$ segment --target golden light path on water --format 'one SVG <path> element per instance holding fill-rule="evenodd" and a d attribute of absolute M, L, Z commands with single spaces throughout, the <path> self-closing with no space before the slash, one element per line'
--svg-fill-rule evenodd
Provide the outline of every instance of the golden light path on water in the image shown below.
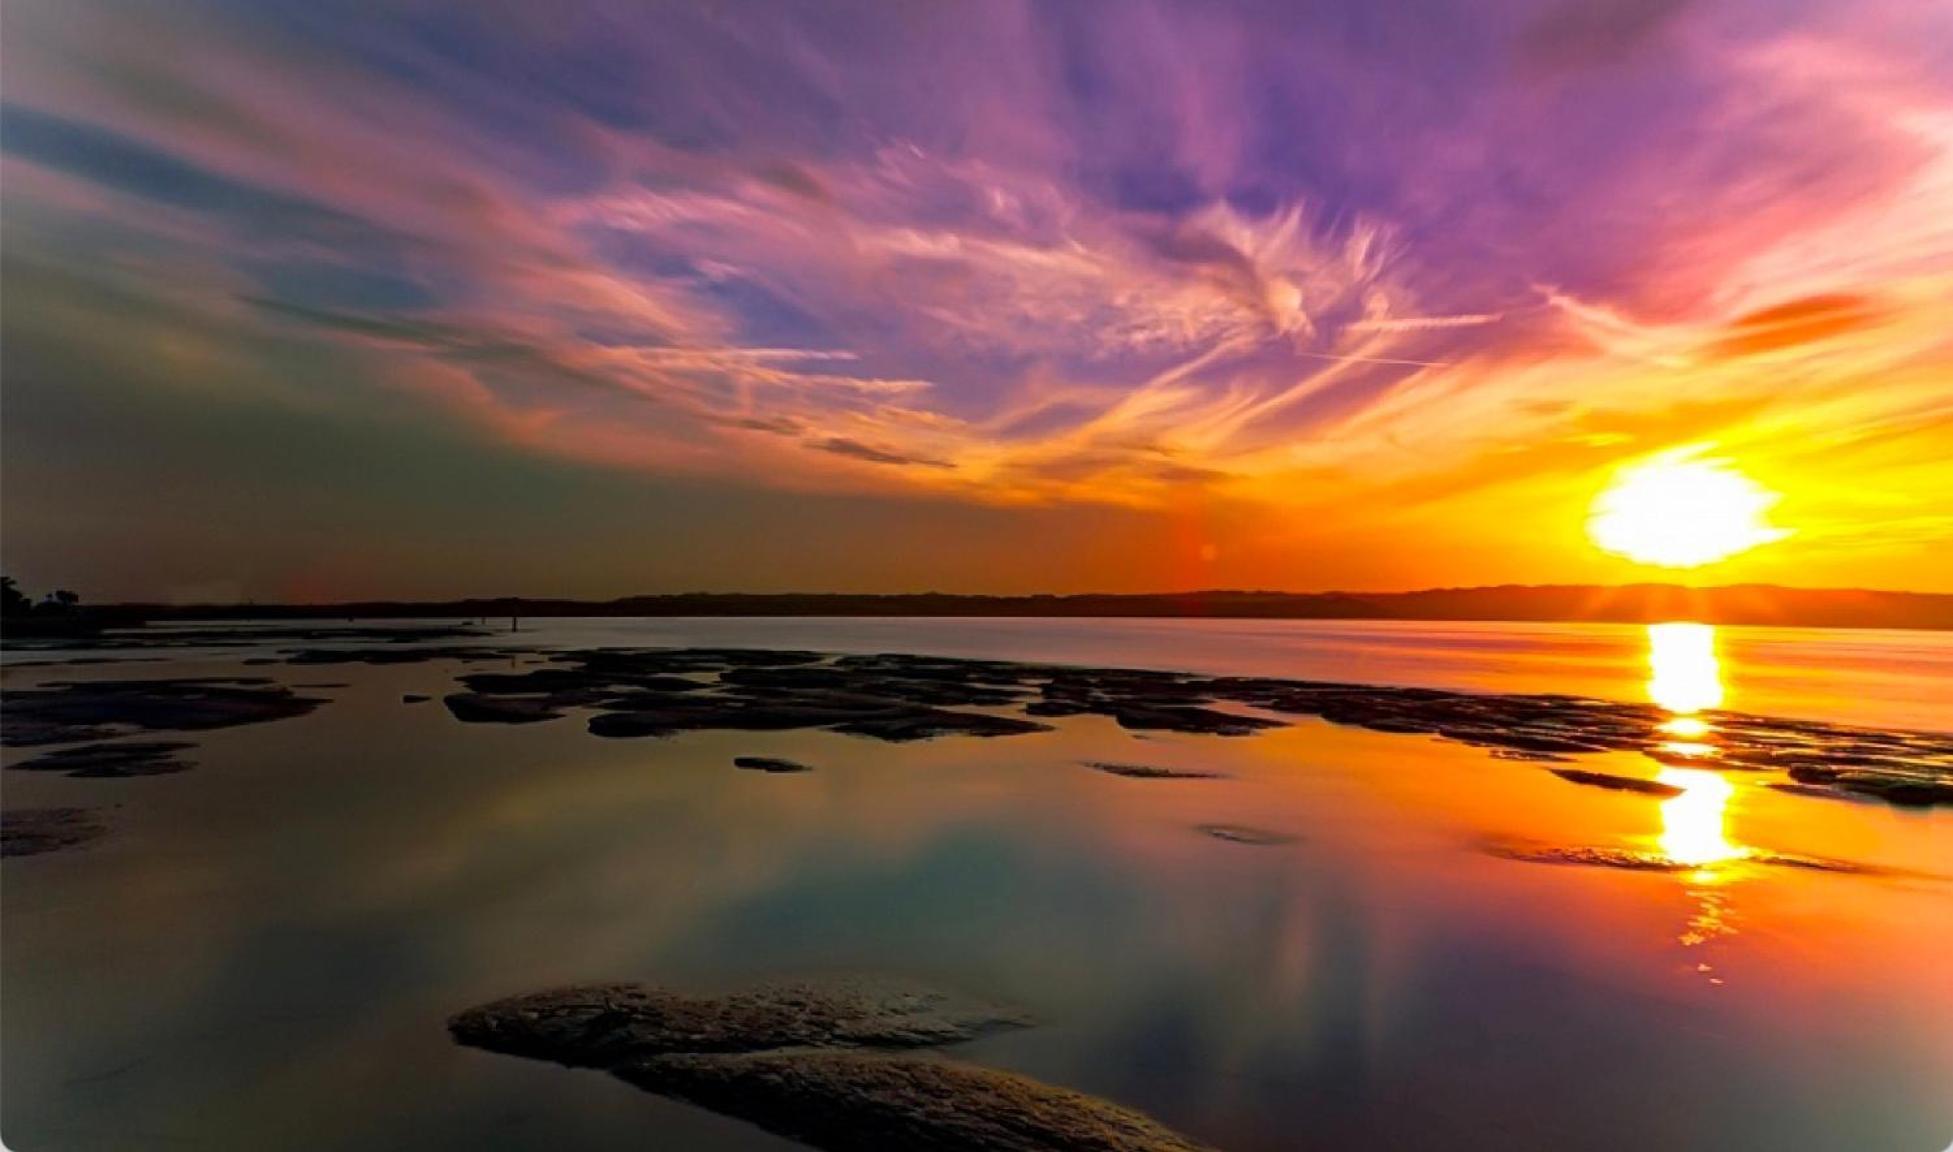
<path fill-rule="evenodd" d="M 1661 804 L 1661 830 L 1657 842 L 1663 858 L 1688 867 L 1686 879 L 1696 906 L 1678 938 L 1683 947 L 1695 947 L 1735 932 L 1721 886 L 1737 875 L 1725 867 L 1748 854 L 1728 834 L 1729 805 L 1736 788 L 1718 772 L 1670 764 L 1658 771 L 1657 780 L 1684 790 Z M 1646 688 L 1651 700 L 1670 713 L 1661 730 L 1675 739 L 1662 745 L 1663 754 L 1681 759 L 1712 758 L 1716 753 L 1713 724 L 1699 713 L 1722 706 L 1726 695 L 1715 627 L 1698 623 L 1674 622 L 1647 626 L 1649 673 Z M 1695 967 L 1713 984 L 1723 982 L 1706 960 Z"/>
<path fill-rule="evenodd" d="M 1678 758 L 1709 758 L 1715 754 L 1712 725 L 1698 713 L 1721 706 L 1726 697 L 1714 626 L 1696 623 L 1673 622 L 1648 625 L 1649 698 L 1672 714 L 1661 728 L 1678 739 L 1662 745 L 1662 751 Z M 1656 779 L 1685 791 L 1663 803 L 1660 846 L 1666 858 L 1701 869 L 1742 856 L 1743 850 L 1727 838 L 1727 808 L 1735 788 L 1717 772 L 1674 765 L 1664 767 Z"/>

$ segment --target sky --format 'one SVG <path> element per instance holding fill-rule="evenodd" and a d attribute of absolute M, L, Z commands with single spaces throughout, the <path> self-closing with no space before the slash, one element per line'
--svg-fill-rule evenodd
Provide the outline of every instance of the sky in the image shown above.
<path fill-rule="evenodd" d="M 1953 591 L 1953 3 L 1948 0 L 1305 0 L 1275 3 L 398 3 L 7 0 L 0 25 L 0 561 L 31 592 L 60 584 L 96 601 L 627 594 L 684 590 L 1054 592 L 1248 588 L 1311 590 L 1671 579 Z M 1637 462 L 1680 451 L 1776 493 L 1766 545 L 1703 568 L 1670 571 L 1597 549 L 1584 528 L 1597 497 Z"/>

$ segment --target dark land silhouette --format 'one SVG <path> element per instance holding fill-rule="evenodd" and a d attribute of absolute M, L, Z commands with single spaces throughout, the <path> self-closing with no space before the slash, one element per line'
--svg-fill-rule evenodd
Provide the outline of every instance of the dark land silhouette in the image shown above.
<path fill-rule="evenodd" d="M 499 597 L 435 601 L 366 601 L 337 603 L 192 605 L 118 604 L 88 610 L 90 619 L 115 625 L 150 620 L 240 619 L 600 617 L 1049 617 L 1222 618 L 1645 623 L 1678 620 L 1725 624 L 1953 630 L 1953 595 L 1852 589 L 1803 589 L 1753 584 L 1697 588 L 1647 582 L 1620 586 L 1578 585 L 1473 587 L 1385 593 L 1352 592 L 1196 591 L 1175 593 L 1000 596 L 953 594 L 692 593 L 633 596 L 610 600 Z"/>

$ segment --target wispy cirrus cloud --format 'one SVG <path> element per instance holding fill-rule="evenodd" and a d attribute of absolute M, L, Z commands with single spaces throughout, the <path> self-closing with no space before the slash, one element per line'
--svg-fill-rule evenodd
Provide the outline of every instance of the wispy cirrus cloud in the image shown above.
<path fill-rule="evenodd" d="M 1817 519 L 1871 516 L 1912 548 L 1932 514 L 1900 496 L 1949 455 L 1942 314 L 1953 271 L 1953 97 L 1941 61 L 1953 42 L 1949 6 L 1879 1 L 1852 11 L 1634 0 L 1587 4 L 1424 4 L 1419 18 L 1357 4 L 1299 11 L 1148 2 L 1114 24 L 1068 6 L 1025 3 L 887 14 L 880 6 L 590 9 L 560 20 L 535 11 L 403 10 L 351 21 L 307 11 L 21 3 L 9 7 L 3 150 L 10 253 L 170 303 L 235 341 L 304 341 L 368 367 L 374 381 L 503 447 L 653 475 L 998 506 L 1251 507 L 1291 515 L 1482 520 L 1494 489 L 1571 490 L 1608 461 L 1685 433 L 1801 469 L 1857 468 Z"/>

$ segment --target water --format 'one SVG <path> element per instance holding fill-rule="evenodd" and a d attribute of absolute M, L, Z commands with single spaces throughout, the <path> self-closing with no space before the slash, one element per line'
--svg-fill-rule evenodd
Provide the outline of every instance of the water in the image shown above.
<path fill-rule="evenodd" d="M 691 734 L 670 740 L 595 740 L 576 719 L 520 728 L 457 724 L 438 704 L 402 705 L 401 693 L 450 691 L 457 665 L 241 667 L 249 651 L 179 650 L 155 664 L 6 670 L 7 688 L 69 677 L 265 673 L 333 698 L 309 717 L 201 734 L 198 768 L 179 775 L 106 782 L 7 772 L 5 804 L 101 807 L 112 832 L 85 850 L 6 860 L 0 914 L 0 1133 L 17 1148 L 782 1148 L 786 1142 L 592 1074 L 454 1047 L 444 1017 L 484 999 L 579 980 L 644 979 L 694 988 L 838 971 L 882 971 L 1022 1002 L 1042 1025 L 968 1045 L 958 1055 L 1109 1097 L 1222 1149 L 1581 1148 L 1934 1149 L 1953 1139 L 1952 887 L 1916 873 L 1953 874 L 1953 815 L 1784 795 L 1749 774 L 1662 770 L 1687 791 L 1671 801 L 1585 788 L 1461 745 L 1306 722 L 1247 739 L 1125 732 L 1100 716 L 1067 719 L 1049 734 L 892 745 L 817 732 Z M 1951 648 L 1937 635 L 1738 629 L 1651 635 L 1634 627 L 1209 621 L 601 621 L 526 622 L 521 640 L 540 645 L 699 643 L 896 651 L 1647 698 L 1881 725 L 1946 728 Z M 1657 875 L 1514 862 L 1480 850 L 1503 839 L 1648 846 L 1725 868 Z M 1855 861 L 1912 874 L 1859 876 L 1748 866 L 1732 855 L 1754 848 Z M 1221 780 L 1130 780 L 1081 768 L 1083 758 L 1219 770 Z M 1296 844 L 1258 848 L 1201 836 L 1201 824 L 1246 824 L 1295 834 Z M 779 777 L 730 769 L 735 754 L 790 755 L 817 770 Z M 1651 775 L 1639 757 L 1609 753 L 1582 767 Z"/>

